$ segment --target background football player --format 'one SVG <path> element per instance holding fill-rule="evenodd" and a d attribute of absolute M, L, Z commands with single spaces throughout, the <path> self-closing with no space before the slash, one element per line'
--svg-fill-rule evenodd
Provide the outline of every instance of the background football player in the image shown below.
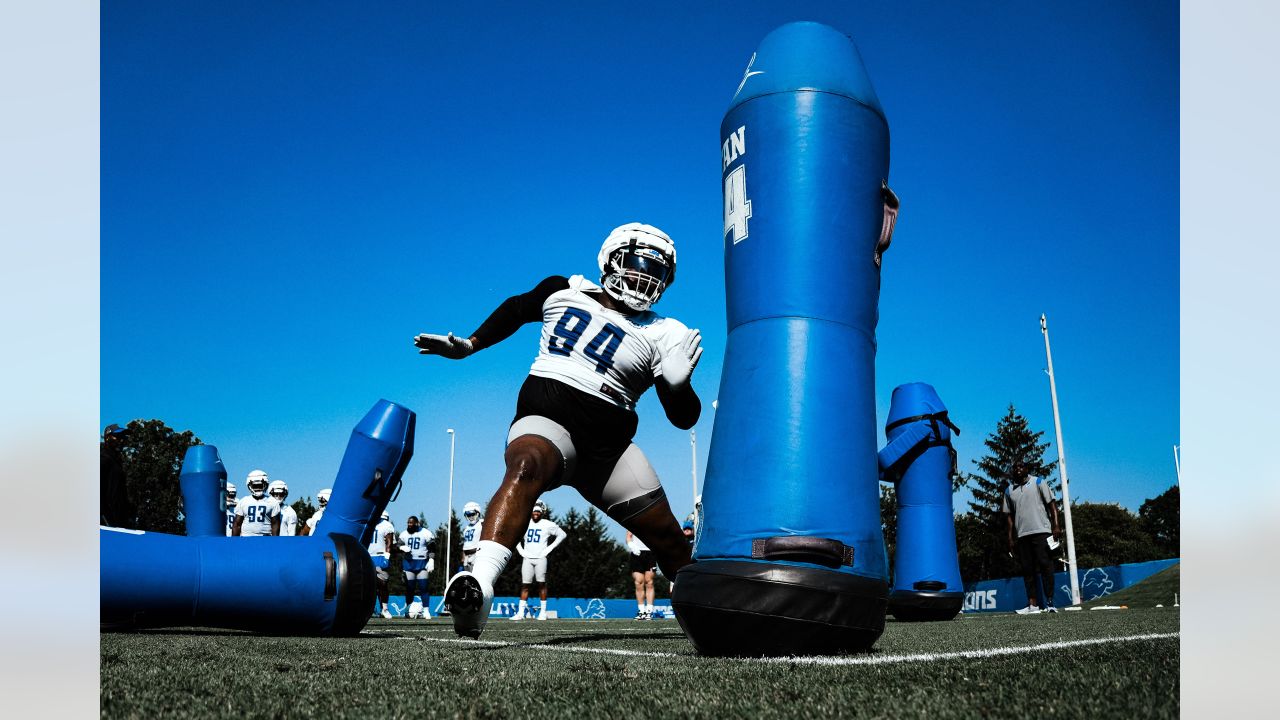
<path fill-rule="evenodd" d="M 312 516 L 308 518 L 301 528 L 299 534 L 303 536 L 313 535 L 319 522 L 322 517 L 331 493 L 331 489 L 325 488 L 317 493 L 317 499 L 318 509 Z"/>
<path fill-rule="evenodd" d="M 282 480 L 273 480 L 269 486 L 269 494 L 281 507 L 281 529 L 279 535 L 284 536 L 296 536 L 298 529 L 298 520 L 296 511 L 286 503 L 288 492 L 287 484 Z"/>
<path fill-rule="evenodd" d="M 226 485 L 225 503 L 226 523 L 226 536 L 231 536 L 236 517 L 237 493 L 237 489 L 233 482 L 228 481 Z"/>
<path fill-rule="evenodd" d="M 547 556 L 566 539 L 566 534 L 558 525 L 544 517 L 546 507 L 539 501 L 532 507 L 530 520 L 523 541 L 515 547 L 522 557 L 522 582 L 518 609 L 511 619 L 520 620 L 527 617 L 527 604 L 531 584 L 535 583 L 539 585 L 539 595 L 541 602 L 537 620 L 546 620 L 546 604 L 548 593 L 546 578 L 548 560 Z"/>
<path fill-rule="evenodd" d="M 381 616 L 390 620 L 393 616 L 389 609 L 389 590 L 388 586 L 389 574 L 389 564 L 395 531 L 388 512 L 383 511 L 380 522 L 376 525 L 368 548 L 375 570 L 377 596 L 382 606 Z"/>
<path fill-rule="evenodd" d="M 626 534 L 626 546 L 630 552 L 629 561 L 629 567 L 633 579 L 638 609 L 635 620 L 652 619 L 654 595 L 654 571 L 656 564 L 652 551 L 629 530 Z"/>
<path fill-rule="evenodd" d="M 632 440 L 637 428 L 636 401 L 653 385 L 667 417 L 680 430 L 694 426 L 702 408 L 690 380 L 702 353 L 700 332 L 650 310 L 676 278 L 676 249 L 669 236 L 652 226 L 632 222 L 611 231 L 596 256 L 602 288 L 580 275 L 547 277 L 531 291 L 506 299 L 469 338 L 421 333 L 413 339 L 421 353 L 459 360 L 509 337 L 525 323 L 542 322 L 539 352 L 520 391 L 505 453 L 506 473 L 488 506 L 486 522 L 471 570 L 456 574 L 446 589 L 445 603 L 452 613 L 457 634 L 478 638 L 489 616 L 494 584 L 526 530 L 526 520 L 536 499 L 546 491 L 567 483 L 652 548 L 660 568 L 671 578 L 692 556 L 653 467 Z"/>
<path fill-rule="evenodd" d="M 247 477 L 246 484 L 251 496 L 238 498 L 235 510 L 235 519 L 232 529 L 232 536 L 276 536 L 280 535 L 281 518 L 280 505 L 273 499 L 267 495 L 269 480 L 267 474 L 261 470 L 253 470 Z"/>
<path fill-rule="evenodd" d="M 430 619 L 429 606 L 428 577 L 434 569 L 435 543 L 434 533 L 421 525 L 417 516 L 411 515 L 406 519 L 406 530 L 399 534 L 400 544 L 399 548 L 404 555 L 402 561 L 405 578 L 405 601 L 408 618 L 420 617 L 424 619 Z M 415 594 L 421 596 L 421 605 L 414 601 Z"/>
<path fill-rule="evenodd" d="M 471 571 L 474 557 L 479 548 L 483 526 L 483 520 L 480 506 L 475 502 L 469 502 L 464 505 L 463 515 L 466 523 L 461 530 L 462 549 L 463 553 L 462 565 L 465 570 Z M 452 568 L 448 569 L 452 573 Z"/>

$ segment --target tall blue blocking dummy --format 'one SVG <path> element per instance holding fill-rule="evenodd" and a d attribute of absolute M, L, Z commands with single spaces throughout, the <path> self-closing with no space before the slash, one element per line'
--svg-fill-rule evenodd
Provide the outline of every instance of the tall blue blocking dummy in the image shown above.
<path fill-rule="evenodd" d="M 785 25 L 768 34 L 752 57 L 721 126 L 728 340 L 692 565 L 678 572 L 672 601 L 682 627 L 700 653 L 716 655 L 820 654 L 869 648 L 883 632 L 889 582 L 879 513 L 874 386 L 875 333 L 882 253 L 888 246 L 898 202 L 888 189 L 889 133 L 884 114 L 853 40 L 827 26 L 805 22 Z"/>
<path fill-rule="evenodd" d="M 371 531 L 359 519 L 379 517 L 413 453 L 414 412 L 381 399 L 354 429 L 329 502 L 341 509 L 332 522 L 328 508 L 314 535 L 306 537 L 225 537 L 220 529 L 211 535 L 201 524 L 208 511 L 198 510 L 187 518 L 197 520 L 185 536 L 105 528 L 100 531 L 100 597 L 102 622 L 109 627 L 196 625 L 298 635 L 341 636 L 358 634 L 370 616 L 375 598 L 374 569 L 362 537 Z M 223 469 L 215 448 L 187 455 L 182 476 L 185 503 L 194 509 L 206 508 L 213 485 L 209 475 Z"/>
<path fill-rule="evenodd" d="M 961 610 L 963 603 L 963 588 L 959 569 L 952 504 L 952 478 L 956 471 L 955 453 L 951 443 L 951 435 L 960 433 L 948 418 L 947 409 L 932 386 L 924 383 L 910 383 L 895 388 L 885 429 L 888 444 L 878 455 L 884 480 L 894 482 L 897 501 L 897 530 L 893 587 L 888 611 L 900 620 L 949 620 Z"/>

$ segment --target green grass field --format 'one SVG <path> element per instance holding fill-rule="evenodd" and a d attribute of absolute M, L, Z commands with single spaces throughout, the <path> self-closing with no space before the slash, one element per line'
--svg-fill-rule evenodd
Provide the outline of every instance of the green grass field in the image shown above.
<path fill-rule="evenodd" d="M 972 614 L 943 623 L 890 623 L 872 653 L 832 658 L 761 660 L 708 659 L 696 656 L 675 621 L 584 620 L 492 621 L 480 642 L 456 639 L 448 620 L 372 620 L 360 637 L 347 639 L 279 638 L 230 631 L 186 629 L 101 635 L 101 706 L 103 717 L 353 717 L 572 718 L 923 717 L 1178 717 L 1179 613 L 1177 608 L 1030 615 Z"/>

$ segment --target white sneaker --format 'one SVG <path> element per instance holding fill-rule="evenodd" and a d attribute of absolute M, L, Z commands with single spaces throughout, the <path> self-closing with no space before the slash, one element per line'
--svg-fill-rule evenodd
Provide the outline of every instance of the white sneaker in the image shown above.
<path fill-rule="evenodd" d="M 524 610 L 518 609 L 512 616 L 510 619 L 514 621 L 519 621 L 525 619 L 526 616 Z"/>
<path fill-rule="evenodd" d="M 1022 609 L 1016 610 L 1016 614 L 1022 615 L 1037 614 L 1041 613 L 1043 611 L 1037 606 L 1033 605 L 1029 605 Z"/>
<path fill-rule="evenodd" d="M 450 581 L 445 592 L 445 606 L 452 616 L 455 632 L 460 636 L 478 639 L 489 617 L 492 605 L 493 588 L 484 586 L 472 572 L 464 571 L 455 575 Z"/>
<path fill-rule="evenodd" d="M 393 619 L 393 616 L 384 604 L 381 614 L 383 618 L 388 619 Z"/>
<path fill-rule="evenodd" d="M 432 619 L 432 616 L 427 606 L 424 604 L 421 611 L 420 618 L 424 620 Z"/>
<path fill-rule="evenodd" d="M 1043 611 L 1043 612 L 1056 614 L 1058 611 L 1056 607 L 1052 605 L 1048 605 Z"/>
<path fill-rule="evenodd" d="M 537 620 L 542 621 L 547 620 L 547 616 L 546 611 L 544 606 L 539 612 L 537 616 Z"/>

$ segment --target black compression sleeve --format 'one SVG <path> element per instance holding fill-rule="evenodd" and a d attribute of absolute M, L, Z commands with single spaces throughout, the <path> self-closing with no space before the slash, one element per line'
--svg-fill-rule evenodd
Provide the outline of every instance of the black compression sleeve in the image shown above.
<path fill-rule="evenodd" d="M 522 324 L 542 320 L 542 305 L 552 293 L 569 288 L 568 279 L 562 276 L 550 276 L 542 281 L 531 291 L 508 298 L 471 334 L 475 339 L 475 350 L 479 350 L 493 345 L 511 336 Z"/>

